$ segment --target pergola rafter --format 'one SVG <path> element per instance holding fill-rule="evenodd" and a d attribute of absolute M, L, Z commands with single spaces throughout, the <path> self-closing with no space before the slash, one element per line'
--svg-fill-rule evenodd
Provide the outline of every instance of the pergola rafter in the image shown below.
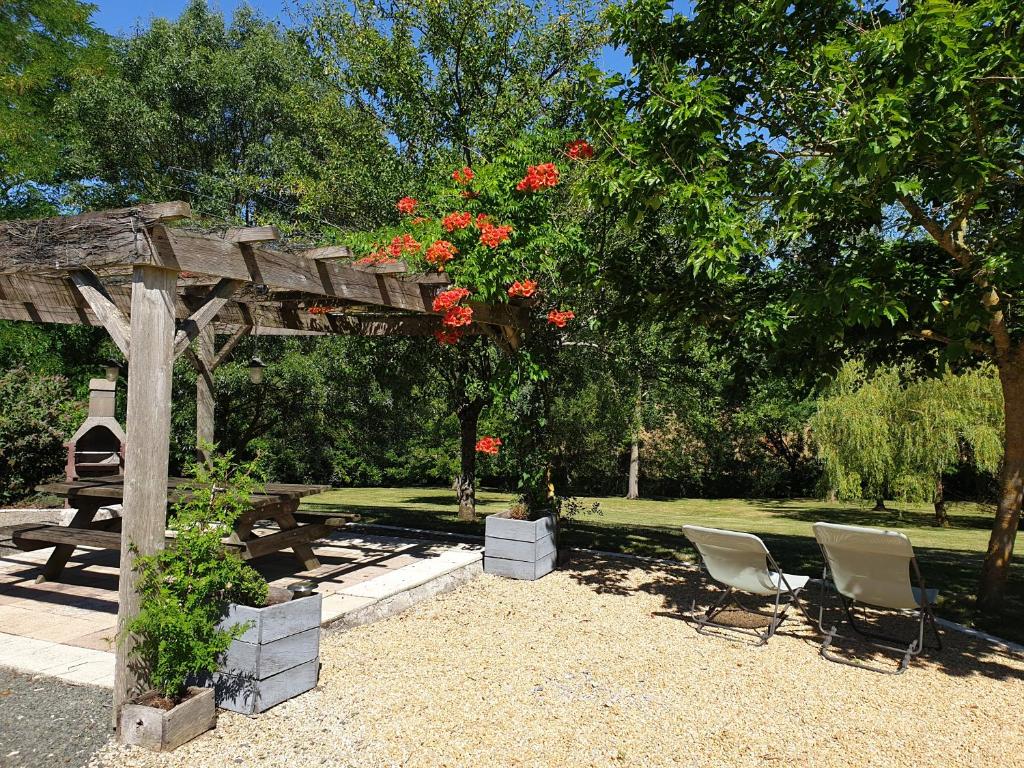
<path fill-rule="evenodd" d="M 352 263 L 352 253 L 341 245 L 295 251 L 274 247 L 280 236 L 274 227 L 235 228 L 215 235 L 169 225 L 191 215 L 188 203 L 171 202 L 43 220 L 0 222 L 0 319 L 45 323 L 103 326 L 130 363 L 128 390 L 118 622 L 119 634 L 139 610 L 135 557 L 154 553 L 164 546 L 171 405 L 171 376 L 175 358 L 185 353 L 197 372 L 197 440 L 213 442 L 213 374 L 246 335 L 429 335 L 440 328 L 440 315 L 432 310 L 433 299 L 451 284 L 444 274 L 414 274 L 401 262 L 364 266 Z M 474 322 L 466 331 L 486 334 L 508 352 L 517 348 L 528 310 L 521 304 L 490 305 L 473 302 Z M 128 664 L 134 648 L 130 636 L 118 644 L 114 694 L 115 723 L 121 706 L 140 689 L 141 671 Z M 219 351 L 216 346 L 216 333 L 229 335 Z"/>

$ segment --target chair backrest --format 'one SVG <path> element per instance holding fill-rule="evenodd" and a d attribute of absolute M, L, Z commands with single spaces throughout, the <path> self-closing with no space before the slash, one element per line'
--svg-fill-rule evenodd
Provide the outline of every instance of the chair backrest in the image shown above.
<path fill-rule="evenodd" d="M 845 597 L 873 606 L 902 610 L 917 609 L 910 578 L 910 562 L 915 557 L 909 538 L 900 532 L 819 522 L 813 525 L 814 533 L 825 555 L 836 589 Z"/>
<path fill-rule="evenodd" d="M 775 594 L 778 587 L 768 568 L 768 550 L 760 538 L 751 534 L 691 525 L 682 527 L 685 535 L 698 550 L 710 576 L 717 581 L 739 590 L 760 595 Z"/>

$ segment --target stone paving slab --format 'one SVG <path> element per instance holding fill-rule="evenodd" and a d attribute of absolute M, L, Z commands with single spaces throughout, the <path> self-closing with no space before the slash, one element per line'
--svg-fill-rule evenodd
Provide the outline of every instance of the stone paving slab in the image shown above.
<path fill-rule="evenodd" d="M 117 584 L 117 552 L 79 550 L 64 573 L 64 582 L 35 584 L 34 580 L 50 549 L 0 555 L 0 664 L 28 674 L 53 677 L 74 683 L 112 688 L 114 664 L 113 641 L 116 634 Z M 324 597 L 321 622 L 325 627 L 346 628 L 389 616 L 439 592 L 453 588 L 478 572 L 483 550 L 477 547 L 360 534 L 352 537 L 343 530 L 313 545 L 322 565 L 313 571 L 298 572 L 290 552 L 281 553 L 253 562 L 273 586 L 284 587 L 300 578 L 313 580 Z"/>

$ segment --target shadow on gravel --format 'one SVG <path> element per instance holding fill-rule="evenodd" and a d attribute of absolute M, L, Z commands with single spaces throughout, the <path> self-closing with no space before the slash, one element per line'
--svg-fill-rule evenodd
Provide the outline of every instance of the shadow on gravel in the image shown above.
<path fill-rule="evenodd" d="M 626 597 L 639 593 L 655 595 L 661 600 L 663 609 L 652 613 L 652 618 L 688 621 L 695 600 L 698 610 L 703 610 L 721 594 L 715 586 L 706 584 L 695 567 L 575 554 L 568 568 L 562 570 L 569 578 L 600 593 Z M 1024 680 L 1024 656 L 953 630 L 942 630 L 943 650 L 930 651 L 914 660 L 905 675 L 912 675 L 916 669 L 932 669 L 957 677 L 983 676 L 1003 680 Z M 832 597 L 815 584 L 803 592 L 803 602 L 815 624 L 809 625 L 794 608 L 778 632 L 780 636 L 798 638 L 808 644 L 808 662 L 817 662 L 821 636 L 816 625 L 819 609 L 824 608 L 823 623 L 826 628 L 840 622 L 843 614 Z M 837 641 L 832 648 L 833 652 L 848 659 L 896 668 L 900 656 L 890 653 L 878 652 L 855 636 Z M 910 639 L 916 635 L 916 622 L 906 616 L 870 612 L 864 617 L 872 629 Z M 758 617 L 735 612 L 732 618 L 739 626 L 754 626 L 761 622 Z M 767 602 L 744 597 L 744 605 L 759 611 L 763 615 L 770 612 Z M 721 631 L 725 638 L 707 636 L 703 638 L 709 643 L 733 640 L 730 633 Z M 839 632 L 849 634 L 841 622 Z M 829 667 L 823 666 L 823 676 Z M 792 566 L 784 564 L 788 572 Z"/>

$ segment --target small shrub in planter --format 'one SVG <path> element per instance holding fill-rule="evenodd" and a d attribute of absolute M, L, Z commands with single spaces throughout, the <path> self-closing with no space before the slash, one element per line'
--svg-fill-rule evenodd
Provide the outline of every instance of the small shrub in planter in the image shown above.
<path fill-rule="evenodd" d="M 133 660 L 144 668 L 151 690 L 121 710 L 120 740 L 159 750 L 171 750 L 212 727 L 216 719 L 213 689 L 190 687 L 189 682 L 213 673 L 232 641 L 246 630 L 246 624 L 222 625 L 229 604 L 264 605 L 268 586 L 260 574 L 241 560 L 237 553 L 223 549 L 220 541 L 231 532 L 238 517 L 248 506 L 249 498 L 259 485 L 259 473 L 255 461 L 235 467 L 230 454 L 191 464 L 186 471 L 193 478 L 186 489 L 185 500 L 174 506 L 170 527 L 177 533 L 175 546 L 137 560 L 136 567 L 140 572 L 141 610 L 126 629 L 137 638 Z"/>

